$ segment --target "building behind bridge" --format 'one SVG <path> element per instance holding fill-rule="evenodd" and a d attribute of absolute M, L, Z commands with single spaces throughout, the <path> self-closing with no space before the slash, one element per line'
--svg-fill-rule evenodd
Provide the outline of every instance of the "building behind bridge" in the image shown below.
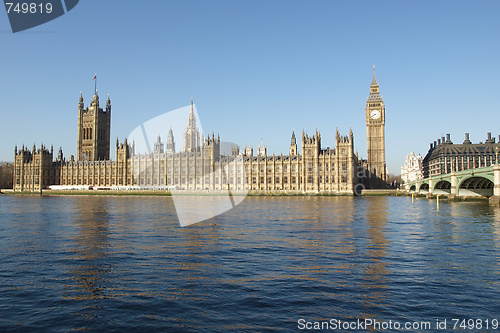
<path fill-rule="evenodd" d="M 456 144 L 451 141 L 450 134 L 446 134 L 446 138 L 442 137 L 430 144 L 430 148 L 423 160 L 423 178 L 426 178 L 443 174 L 465 170 L 490 166 L 496 163 L 498 149 L 500 149 L 500 135 L 498 144 L 493 136 L 488 132 L 486 142 L 480 142 L 475 144 L 470 141 L 469 137 L 469 133 L 465 133 L 465 140 L 460 144 Z"/>
<path fill-rule="evenodd" d="M 420 154 L 417 157 L 413 151 L 406 156 L 405 163 L 401 168 L 401 183 L 404 184 L 423 178 L 423 168 L 422 164 L 423 158 Z"/>

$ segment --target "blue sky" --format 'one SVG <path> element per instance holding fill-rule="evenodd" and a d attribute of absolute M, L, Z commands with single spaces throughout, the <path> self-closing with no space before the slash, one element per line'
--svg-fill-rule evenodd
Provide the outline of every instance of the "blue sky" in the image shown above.
<path fill-rule="evenodd" d="M 364 111 L 374 64 L 386 108 L 386 156 L 389 172 L 399 174 L 406 155 L 412 150 L 425 156 L 430 142 L 449 132 L 454 142 L 463 142 L 465 132 L 469 132 L 473 142 L 485 141 L 487 131 L 498 137 L 498 102 L 500 79 L 500 1 L 294 1 L 288 0 L 244 1 L 161 1 L 85 0 L 65 15 L 44 25 L 16 34 L 11 33 L 6 13 L 0 13 L 0 37 L 2 41 L 0 56 L 0 108 L 2 123 L 0 134 L 0 160 L 13 161 L 14 146 L 41 144 L 62 146 L 66 156 L 76 153 L 77 107 L 81 90 L 87 107 L 95 88 L 91 77 L 97 72 L 101 101 L 109 92 L 112 102 L 112 143 L 118 136 L 122 140 L 138 125 L 165 112 L 188 105 L 193 96 L 205 132 L 219 132 L 222 140 L 256 147 L 262 141 L 267 145 L 269 153 L 288 154 L 291 132 L 321 130 L 323 147 L 333 147 L 336 127 L 343 135 L 353 128 L 356 149 L 362 157 L 366 157 L 366 132 Z"/>

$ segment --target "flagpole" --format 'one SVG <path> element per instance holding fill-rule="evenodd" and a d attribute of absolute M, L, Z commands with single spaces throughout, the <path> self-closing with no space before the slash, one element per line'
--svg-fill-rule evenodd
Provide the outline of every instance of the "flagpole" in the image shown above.
<path fill-rule="evenodd" d="M 97 85 L 97 76 L 96 73 L 94 77 L 95 85 L 95 95 L 97 95 L 97 87 L 96 89 Z"/>

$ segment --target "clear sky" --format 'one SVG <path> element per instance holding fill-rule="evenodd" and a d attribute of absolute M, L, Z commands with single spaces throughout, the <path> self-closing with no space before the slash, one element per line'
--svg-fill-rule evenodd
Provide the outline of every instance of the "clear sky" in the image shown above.
<path fill-rule="evenodd" d="M 86 106 L 91 102 L 94 86 L 92 76 L 97 73 L 101 103 L 109 92 L 112 102 L 112 144 L 118 136 L 121 142 L 138 125 L 165 112 L 189 105 L 192 96 L 205 131 L 220 133 L 222 140 L 256 147 L 262 140 L 270 153 L 288 153 L 291 133 L 321 131 L 323 147 L 334 146 L 335 128 L 346 136 L 352 126 L 356 149 L 362 157 L 366 157 L 366 133 L 364 109 L 375 63 L 377 77 L 386 107 L 386 156 L 389 172 L 399 174 L 406 155 L 412 150 L 425 156 L 430 142 L 450 132 L 453 142 L 463 142 L 465 132 L 469 132 L 473 142 L 484 141 L 489 130 L 498 138 L 500 71 L 500 1 L 336 1 L 332 0 L 296 1 L 289 0 L 165 1 L 84 0 L 64 16 L 41 26 L 15 34 L 11 32 L 6 13 L 0 9 L 0 110 L 1 114 L 0 161 L 13 161 L 14 145 L 53 144 L 56 151 L 61 145 L 66 156 L 76 153 L 77 115 L 78 99 L 82 90 Z"/>

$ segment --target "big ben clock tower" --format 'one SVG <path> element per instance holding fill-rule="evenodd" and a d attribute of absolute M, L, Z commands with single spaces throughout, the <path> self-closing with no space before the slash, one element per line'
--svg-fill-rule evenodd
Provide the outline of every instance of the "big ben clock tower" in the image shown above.
<path fill-rule="evenodd" d="M 379 92 L 379 86 L 376 80 L 375 73 L 375 66 L 373 66 L 373 78 L 370 87 L 370 94 L 365 106 L 365 113 L 367 132 L 367 159 L 369 171 L 374 175 L 385 182 L 387 178 L 385 155 L 385 108 L 383 100 Z"/>

